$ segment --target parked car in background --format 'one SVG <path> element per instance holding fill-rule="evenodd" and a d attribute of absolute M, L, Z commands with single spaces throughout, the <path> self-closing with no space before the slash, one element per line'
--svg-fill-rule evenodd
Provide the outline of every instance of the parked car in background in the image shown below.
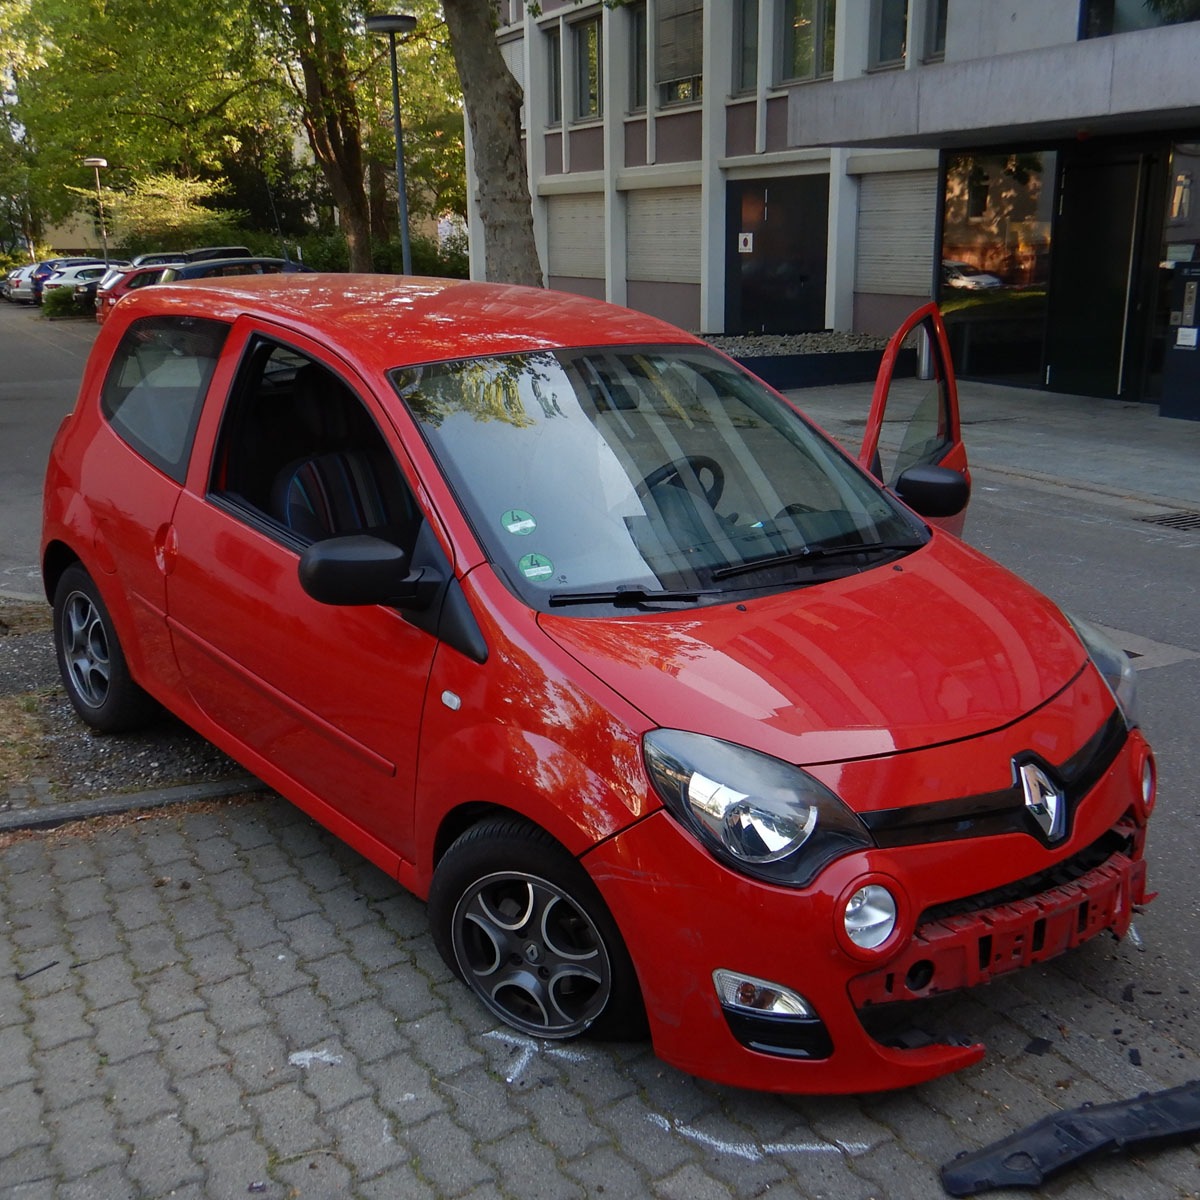
<path fill-rule="evenodd" d="M 241 257 L 253 257 L 249 248 L 242 246 L 210 246 L 178 251 L 164 251 L 147 253 L 136 256 L 132 261 L 134 266 L 161 264 Z"/>
<path fill-rule="evenodd" d="M 104 265 L 104 259 L 93 256 L 77 256 L 56 258 L 42 261 L 36 264 L 30 277 L 33 299 L 33 303 L 40 304 L 42 299 L 42 293 L 45 281 L 54 273 L 65 268 L 80 265 L 92 265 L 97 264 Z"/>
<path fill-rule="evenodd" d="M 998 276 L 986 272 L 966 262 L 945 260 L 942 264 L 942 275 L 943 285 L 950 288 L 964 290 L 988 290 L 1004 287 L 1003 282 Z"/>
<path fill-rule="evenodd" d="M 19 303 L 33 303 L 33 297 L 32 283 L 30 279 L 36 264 L 28 264 L 10 272 L 7 279 L 8 289 L 7 298 L 10 302 Z"/>
<path fill-rule="evenodd" d="M 13 269 L 7 272 L 0 286 L 0 295 L 10 302 L 16 302 L 17 298 L 13 293 L 20 288 L 19 280 L 32 270 L 33 264 L 28 264 Z"/>
<path fill-rule="evenodd" d="M 179 262 L 135 265 L 110 270 L 98 282 L 95 297 L 95 316 L 98 323 L 103 324 L 111 310 L 120 298 L 128 292 L 160 282 L 166 268 L 181 265 Z"/>
<path fill-rule="evenodd" d="M 188 262 L 172 267 L 167 267 L 160 282 L 164 283 L 195 279 L 247 275 L 260 275 L 301 272 L 311 272 L 312 269 L 301 263 L 286 259 L 269 257 L 252 257 L 248 258 L 229 258 Z"/>
<path fill-rule="evenodd" d="M 160 702 L 423 899 L 439 952 L 484 1008 L 526 1038 L 649 1035 L 667 1063 L 726 1085 L 782 1092 L 865 1092 L 910 1085 L 977 1063 L 985 1052 L 923 1001 L 1046 961 L 1106 932 L 1121 937 L 1148 896 L 1144 844 L 1157 793 L 1154 757 L 1138 723 L 1133 664 L 1102 635 L 939 526 L 965 508 L 970 488 L 946 330 L 935 305 L 918 308 L 885 349 L 861 448 L 852 458 L 776 392 L 693 335 L 644 314 L 549 290 L 425 278 L 282 274 L 149 286 L 119 304 L 97 336 L 74 411 L 58 430 L 45 478 L 42 569 L 64 689 L 82 720 L 110 734 L 151 720 Z M 892 387 L 901 348 L 911 335 L 928 350 L 929 378 Z M 1087 1025 L 1078 996 L 1061 996 L 1054 1020 Z M 896 407 L 920 397 L 908 422 Z"/>
<path fill-rule="evenodd" d="M 43 300 L 47 292 L 67 288 L 75 291 L 76 285 L 97 283 L 111 268 L 113 264 L 107 266 L 102 262 L 64 267 L 54 271 L 44 279 L 42 287 Z"/>

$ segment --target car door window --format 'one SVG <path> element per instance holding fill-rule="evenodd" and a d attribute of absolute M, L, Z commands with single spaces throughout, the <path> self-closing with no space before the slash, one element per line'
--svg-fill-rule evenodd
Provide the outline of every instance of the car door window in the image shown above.
<path fill-rule="evenodd" d="M 101 409 L 119 437 L 178 483 L 184 480 L 199 412 L 230 326 L 218 321 L 188 317 L 154 317 L 132 322 L 113 357 L 101 393 Z"/>
<path fill-rule="evenodd" d="M 888 348 L 885 359 L 905 350 L 916 352 L 917 366 L 916 377 L 901 378 L 886 360 L 878 381 L 860 460 L 884 483 L 893 487 L 903 472 L 917 464 L 940 464 L 950 459 L 961 443 L 952 369 L 948 365 L 944 341 L 939 335 L 938 324 L 932 311 L 923 311 L 909 320 Z"/>
<path fill-rule="evenodd" d="M 419 510 L 387 443 L 365 405 L 345 381 L 326 366 L 285 345 L 262 339 L 250 345 L 222 421 L 209 492 L 290 541 L 308 542 L 351 533 L 368 533 L 384 538 L 411 553 L 420 526 Z"/>

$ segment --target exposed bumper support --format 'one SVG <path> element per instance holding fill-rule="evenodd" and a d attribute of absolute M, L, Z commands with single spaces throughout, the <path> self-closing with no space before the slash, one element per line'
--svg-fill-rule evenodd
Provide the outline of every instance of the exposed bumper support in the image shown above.
<path fill-rule="evenodd" d="M 1176 1088 L 1099 1106 L 1087 1105 L 1044 1118 L 1024 1130 L 979 1151 L 963 1153 L 941 1169 L 942 1185 L 951 1196 L 962 1197 L 995 1188 L 1037 1186 L 1054 1173 L 1092 1156 L 1187 1139 L 1200 1134 L 1200 1079 Z"/>

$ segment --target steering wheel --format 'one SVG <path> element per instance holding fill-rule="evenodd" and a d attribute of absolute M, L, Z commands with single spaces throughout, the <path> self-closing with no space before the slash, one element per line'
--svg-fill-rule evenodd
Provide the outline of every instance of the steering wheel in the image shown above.
<path fill-rule="evenodd" d="M 714 510 L 724 490 L 725 476 L 723 469 L 714 459 L 703 455 L 688 455 L 663 464 L 649 473 L 636 488 L 638 495 L 644 497 L 662 484 L 677 480 L 683 487 L 682 474 L 684 470 L 690 470 L 698 480 L 706 501 Z M 701 477 L 701 472 L 707 472 L 712 480 L 706 485 Z"/>

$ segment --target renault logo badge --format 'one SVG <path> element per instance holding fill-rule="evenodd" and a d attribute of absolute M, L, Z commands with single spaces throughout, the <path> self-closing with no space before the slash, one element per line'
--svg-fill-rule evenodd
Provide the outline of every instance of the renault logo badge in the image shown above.
<path fill-rule="evenodd" d="M 1020 764 L 1014 764 L 1023 792 L 1025 807 L 1034 818 L 1044 834 L 1048 842 L 1052 843 L 1061 839 L 1065 831 L 1066 811 L 1065 797 L 1060 789 L 1054 785 L 1043 769 L 1034 762 L 1027 762 Z"/>

